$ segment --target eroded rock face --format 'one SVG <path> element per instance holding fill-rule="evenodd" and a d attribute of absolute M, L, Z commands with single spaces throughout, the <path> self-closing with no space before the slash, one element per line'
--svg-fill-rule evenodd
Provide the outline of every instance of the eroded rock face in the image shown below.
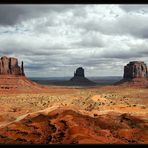
<path fill-rule="evenodd" d="M 124 67 L 124 74 L 123 78 L 126 79 L 141 78 L 147 78 L 148 76 L 148 70 L 147 66 L 144 62 L 140 61 L 133 61 L 131 62 L 125 66 Z"/>
<path fill-rule="evenodd" d="M 74 77 L 85 77 L 84 73 L 84 69 L 82 67 L 78 67 L 80 68 L 77 68 L 75 74 L 74 72 Z"/>
<path fill-rule="evenodd" d="M 56 108 L 56 109 L 47 112 L 47 110 L 43 112 L 38 112 L 27 115 L 24 119 L 20 119 L 16 122 L 13 122 L 5 126 L 0 129 L 0 143 L 5 144 L 109 144 L 107 143 L 114 144 L 147 144 L 147 140 L 148 134 L 147 129 L 148 127 L 146 119 L 142 119 L 142 117 L 138 117 L 125 113 L 123 114 L 111 113 L 99 115 L 96 115 L 96 117 L 92 117 L 91 115 L 86 113 L 79 110 L 73 109 Z"/>
<path fill-rule="evenodd" d="M 12 57 L 9 58 L 5 56 L 3 57 L 1 57 L 0 62 L 0 75 L 23 75 L 21 76 L 25 75 L 24 72 L 23 63 L 22 61 L 22 65 L 21 68 L 18 64 L 18 60 L 16 58 L 12 58 Z"/>

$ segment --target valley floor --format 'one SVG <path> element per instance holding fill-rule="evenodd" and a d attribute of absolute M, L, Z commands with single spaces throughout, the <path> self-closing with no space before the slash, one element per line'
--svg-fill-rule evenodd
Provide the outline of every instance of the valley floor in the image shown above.
<path fill-rule="evenodd" d="M 85 127 L 80 126 L 80 128 L 76 127 L 69 127 L 68 132 L 75 131 L 75 135 L 66 133 L 66 137 L 70 136 L 69 140 L 64 139 L 58 141 L 50 140 L 46 143 L 74 143 L 74 138 L 76 143 L 148 143 L 148 92 L 147 88 L 135 88 L 120 86 L 88 87 L 80 87 L 50 86 L 45 92 L 13 93 L 13 94 L 8 91 L 5 93 L 0 92 L 0 106 L 1 110 L 0 115 L 0 125 L 1 129 L 0 136 L 0 143 L 28 143 L 30 142 L 16 140 L 19 136 L 17 138 L 17 133 L 12 130 L 12 132 L 8 131 L 6 133 L 6 126 L 8 130 L 8 128 L 14 124 L 18 124 L 20 126 L 21 123 L 24 124 L 23 119 L 25 116 L 28 120 L 33 118 L 28 114 L 35 114 L 35 116 L 37 112 L 46 112 L 46 118 L 51 116 L 50 114 L 51 110 L 56 110 L 57 113 L 60 107 L 63 110 L 72 110 L 75 112 L 71 115 L 64 113 L 59 117 L 54 117 L 54 120 L 58 122 L 63 119 L 68 124 L 74 124 L 78 125 L 78 123 L 75 123 L 77 116 L 81 123 L 81 119 Z M 93 123 L 92 127 L 97 128 L 97 124 L 100 131 L 94 131 L 94 129 L 89 127 L 88 124 L 92 124 Z M 45 143 L 43 136 L 41 140 L 32 143 Z M 125 119 L 122 119 L 122 123 L 119 123 L 122 116 L 126 116 Z M 90 121 L 86 121 L 86 118 L 83 117 L 86 116 L 90 118 Z M 82 135 L 81 131 L 84 127 L 85 132 Z M 102 134 L 100 138 L 95 134 Z M 7 140 L 3 137 L 9 138 L 14 140 Z M 142 137 L 141 132 L 144 131 L 144 135 Z M 68 118 L 73 118 L 74 121 L 72 121 Z M 60 123 L 55 123 L 54 126 L 56 126 Z M 107 133 L 109 137 L 105 137 Z M 15 139 L 12 138 L 14 135 Z M 113 126 L 117 126 L 117 129 L 115 127 Z M 121 132 L 119 129 L 120 126 Z M 115 122 L 112 120 L 116 120 Z M 116 132 L 113 130 L 117 130 Z"/>

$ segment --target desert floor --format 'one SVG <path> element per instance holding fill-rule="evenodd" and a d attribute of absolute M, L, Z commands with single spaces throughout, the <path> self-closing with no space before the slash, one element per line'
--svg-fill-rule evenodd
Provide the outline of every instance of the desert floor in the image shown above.
<path fill-rule="evenodd" d="M 148 132 L 148 89 L 146 88 L 134 88 L 119 86 L 114 86 L 92 87 L 79 87 L 51 86 L 44 92 L 40 91 L 36 92 L 22 93 L 24 92 L 18 93 L 8 91 L 4 93 L 5 92 L 0 92 L 0 127 L 2 128 L 8 125 L 14 121 L 18 121 L 30 113 L 34 113 L 43 110 L 43 111 L 49 108 L 56 108 L 61 107 L 65 109 L 74 109 L 76 112 L 79 111 L 83 112 L 92 118 L 98 117 L 103 115 L 112 114 L 118 114 L 122 115 L 126 113 L 134 117 L 138 117 L 146 123 L 145 128 Z M 144 143 L 148 142 L 148 133 L 146 133 L 145 136 Z M 88 139 L 86 140 L 82 140 L 81 143 L 89 143 Z M 96 141 L 95 139 L 94 143 L 98 143 Z M 123 143 L 120 140 L 119 143 Z M 93 140 L 90 143 L 93 143 Z M 108 142 L 111 143 L 113 142 Z"/>

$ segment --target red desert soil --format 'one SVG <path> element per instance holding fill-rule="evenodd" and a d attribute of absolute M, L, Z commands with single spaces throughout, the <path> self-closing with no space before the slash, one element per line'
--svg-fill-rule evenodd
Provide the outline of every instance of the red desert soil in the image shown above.
<path fill-rule="evenodd" d="M 50 108 L 39 112 L 26 115 L 26 117 L 21 117 L 14 122 L 0 129 L 0 143 L 11 144 L 108 144 L 129 144 L 127 143 L 134 144 L 141 144 L 148 143 L 148 124 L 146 119 L 144 120 L 137 116 L 132 116 L 128 114 L 122 114 L 110 112 L 107 114 L 90 116 L 89 113 L 85 111 L 67 108 L 67 109 L 62 108 L 50 109 Z"/>
<path fill-rule="evenodd" d="M 118 144 L 137 143 L 143 144 L 148 142 L 148 93 L 147 88 L 141 88 L 122 86 L 88 87 L 52 86 L 42 86 L 33 82 L 22 76 L 17 77 L 9 76 L 6 81 L 6 77 L 1 77 L 0 84 L 0 110 L 1 108 L 0 117 L 0 143 L 7 144 L 47 144 L 53 143 L 70 144 L 74 143 L 85 144 L 99 144 L 114 143 Z"/>
<path fill-rule="evenodd" d="M 73 91 L 71 91 L 72 89 L 69 90 L 69 89 L 62 87 L 49 87 L 42 85 L 36 83 L 28 79 L 27 77 L 23 76 L 4 75 L 1 75 L 0 78 L 0 94 L 12 94 L 29 93 L 58 93 L 56 92 L 61 93 L 59 92 L 64 93 L 69 93 L 67 92 L 71 93 Z"/>
<path fill-rule="evenodd" d="M 116 83 L 117 85 L 121 85 L 127 87 L 127 86 L 130 87 L 137 87 L 137 88 L 141 87 L 146 88 L 147 87 L 148 89 L 148 78 L 134 78 L 130 80 L 124 80 L 124 79 Z"/>

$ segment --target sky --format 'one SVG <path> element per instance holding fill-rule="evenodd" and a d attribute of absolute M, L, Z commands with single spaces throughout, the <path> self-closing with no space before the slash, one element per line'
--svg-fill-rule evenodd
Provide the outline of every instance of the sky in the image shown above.
<path fill-rule="evenodd" d="M 72 76 L 77 67 L 83 67 L 85 70 L 85 75 L 89 77 L 92 76 L 123 76 L 123 70 L 125 65 L 132 61 L 143 61 L 148 65 L 148 5 L 133 5 L 125 4 L 127 5 L 99 4 L 67 4 L 65 5 L 61 4 L 57 5 L 53 4 L 45 5 L 9 5 L 0 5 L 0 57 L 5 56 L 18 58 L 19 62 L 24 61 L 25 74 L 30 77 L 55 77 Z"/>

